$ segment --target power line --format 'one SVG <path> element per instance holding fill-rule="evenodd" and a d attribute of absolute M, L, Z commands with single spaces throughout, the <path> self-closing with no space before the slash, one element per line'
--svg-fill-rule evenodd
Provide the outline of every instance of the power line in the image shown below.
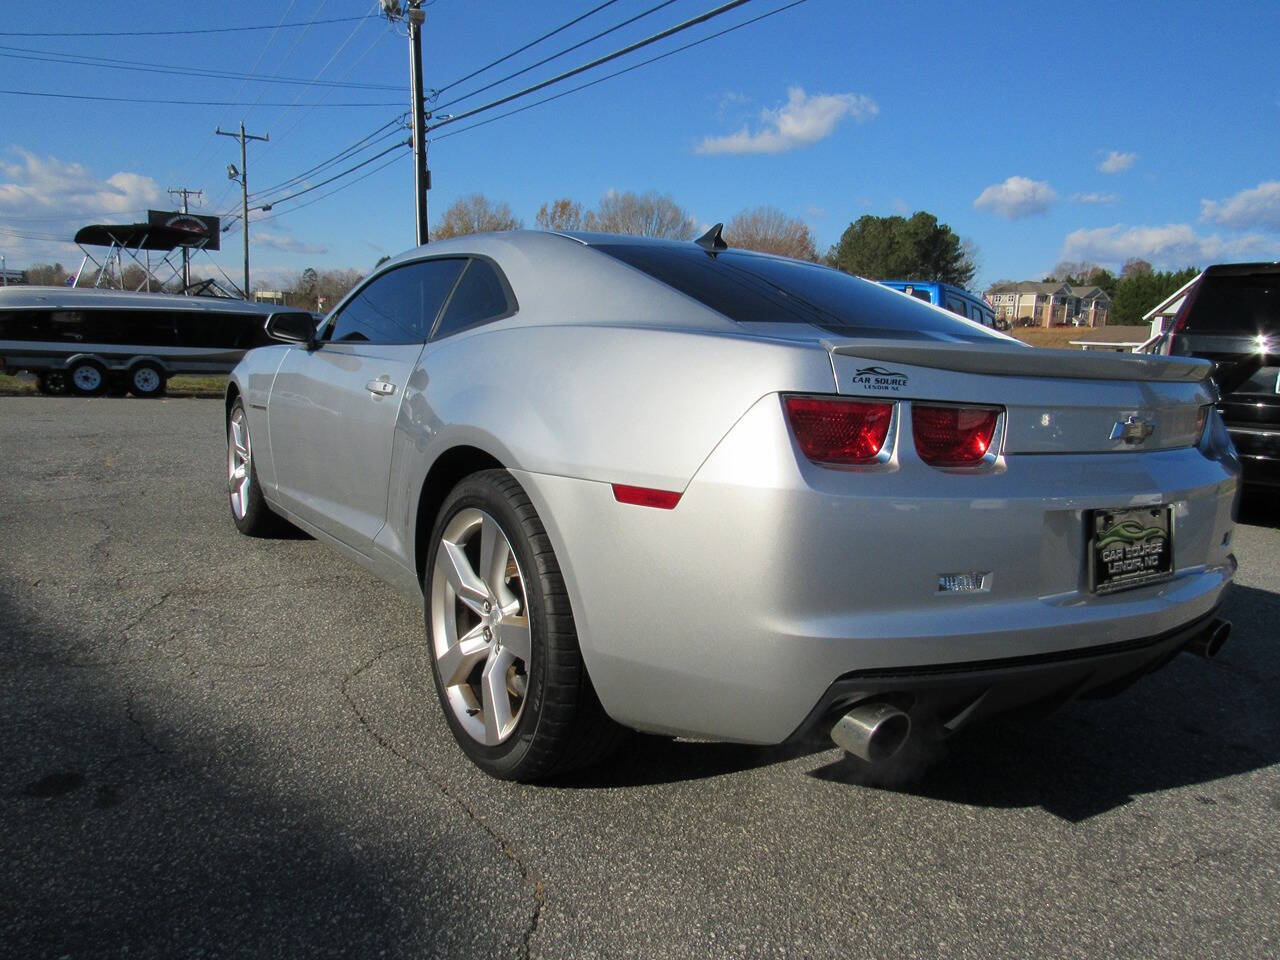
<path fill-rule="evenodd" d="M 319 202 L 357 183 L 390 166 L 408 154 L 399 154 L 391 157 L 385 162 L 341 185 L 330 191 L 283 211 L 255 220 L 255 224 L 266 222 L 295 212 L 306 207 Z"/>
<path fill-rule="evenodd" d="M 783 6 L 709 35 L 598 78 L 490 118 L 476 122 L 433 138 L 433 142 L 445 139 L 515 115 L 596 85 L 708 42 L 800 5 L 808 0 L 793 0 Z"/>
<path fill-rule="evenodd" d="M 19 37 L 121 37 L 197 35 L 272 30 L 347 22 L 370 18 L 375 15 L 342 17 L 266 25 L 193 29 L 155 30 L 135 30 L 111 32 L 95 31 L 72 32 L 67 31 L 29 32 L 0 31 L 0 36 Z"/>
<path fill-rule="evenodd" d="M 730 0 L 720 6 L 604 56 L 507 96 L 440 121 L 430 129 L 435 129 L 495 108 L 606 63 L 728 12 L 751 1 L 747 0 Z"/>
<path fill-rule="evenodd" d="M 436 89 L 437 94 L 441 93 L 482 73 L 512 58 L 551 37 L 573 26 L 617 2 L 619 0 L 607 0 L 583 14 L 554 29 L 519 48 L 478 69 L 467 75 Z"/>
<path fill-rule="evenodd" d="M 244 102 L 177 99 L 113 97 L 84 94 L 76 94 L 6 89 L 0 89 L 0 94 L 23 96 L 125 103 L 188 106 L 213 106 L 228 107 L 245 106 Z M 323 102 L 301 103 L 297 102 L 287 103 L 282 102 L 260 103 L 261 106 L 289 108 L 328 107 L 394 107 L 403 105 L 402 101 L 379 101 L 377 102 L 347 102 L 331 103 Z"/>
<path fill-rule="evenodd" d="M 169 75 L 280 84 L 310 86 L 314 85 L 364 90 L 377 90 L 398 91 L 400 87 L 389 84 L 351 83 L 272 75 L 258 75 L 222 70 L 187 67 L 179 65 L 145 63 L 90 56 L 80 56 L 51 51 L 9 46 L 0 46 L 0 56 L 9 59 L 88 66 L 106 69 L 153 73 Z"/>
<path fill-rule="evenodd" d="M 677 1 L 675 0 L 661 0 L 663 1 L 632 17 L 537 62 L 460 96 L 444 104 L 440 104 L 432 109 L 439 110 L 468 99 L 514 78 L 544 65 L 588 44 L 635 22 Z"/>
<path fill-rule="evenodd" d="M 409 140 L 396 142 L 390 147 L 324 180 L 284 197 L 270 203 L 272 207 L 300 196 L 326 185 L 402 147 L 409 145 Z"/>
<path fill-rule="evenodd" d="M 254 200 L 258 200 L 262 197 L 301 182 L 312 175 L 355 154 L 366 148 L 396 135 L 400 131 L 386 131 L 389 126 L 403 124 L 403 114 L 384 124 L 366 137 L 362 137 L 350 146 L 325 160 L 288 179 L 269 187 L 265 187 L 249 196 Z"/>

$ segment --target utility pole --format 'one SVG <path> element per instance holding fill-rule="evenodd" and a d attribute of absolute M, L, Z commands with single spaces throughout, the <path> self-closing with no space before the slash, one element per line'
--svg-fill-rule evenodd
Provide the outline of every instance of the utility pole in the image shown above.
<path fill-rule="evenodd" d="M 269 134 L 259 135 L 246 134 L 242 120 L 239 126 L 239 132 L 229 131 L 224 132 L 219 127 L 215 129 L 216 134 L 238 138 L 241 146 L 241 165 L 238 172 L 233 164 L 228 165 L 228 177 L 232 180 L 239 180 L 242 186 L 242 215 L 244 278 L 243 295 L 247 301 L 250 296 L 249 252 L 249 236 L 246 140 L 269 141 Z"/>
<path fill-rule="evenodd" d="M 419 245 L 428 243 L 427 191 L 431 188 L 430 172 L 427 166 L 425 135 L 426 114 L 424 103 L 421 32 L 426 13 L 422 8 L 423 0 L 408 0 L 408 10 L 402 10 L 400 0 L 381 0 L 382 10 L 390 21 L 406 19 L 410 42 L 412 145 L 414 164 L 414 194 L 416 241 Z"/>
<path fill-rule="evenodd" d="M 426 160 L 425 126 L 421 33 L 426 14 L 421 5 L 422 0 L 410 0 L 407 16 L 410 45 L 410 58 L 412 90 L 412 146 L 414 162 L 414 184 L 417 244 L 428 244 L 427 192 L 430 188 L 430 176 Z"/>
<path fill-rule="evenodd" d="M 182 210 L 184 214 L 189 213 L 188 201 L 191 196 L 203 198 L 203 190 L 191 190 L 185 187 L 171 188 L 166 191 L 172 196 L 181 194 L 182 200 Z M 183 263 L 183 285 L 184 293 L 190 286 L 190 263 L 189 248 L 184 245 L 182 249 Z"/>

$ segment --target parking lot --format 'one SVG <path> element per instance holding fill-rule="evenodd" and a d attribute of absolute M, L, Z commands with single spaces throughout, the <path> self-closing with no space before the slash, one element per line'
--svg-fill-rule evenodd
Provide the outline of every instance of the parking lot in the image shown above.
<path fill-rule="evenodd" d="M 1275 957 L 1280 951 L 1280 509 L 1250 501 L 1235 539 L 1241 572 L 1224 611 L 1236 630 L 1221 658 L 1211 663 L 1185 656 L 1117 699 L 1073 705 L 1034 727 L 1001 722 L 957 742 L 922 781 L 892 791 L 859 785 L 835 748 L 769 749 L 640 737 L 610 766 L 552 786 L 528 787 L 491 781 L 464 759 L 444 726 L 424 658 L 420 611 L 328 548 L 306 537 L 256 541 L 239 536 L 225 513 L 223 407 L 217 400 L 1 398 L 0 716 L 4 728 L 0 893 L 0 952 L 7 956 L 694 957 Z"/>

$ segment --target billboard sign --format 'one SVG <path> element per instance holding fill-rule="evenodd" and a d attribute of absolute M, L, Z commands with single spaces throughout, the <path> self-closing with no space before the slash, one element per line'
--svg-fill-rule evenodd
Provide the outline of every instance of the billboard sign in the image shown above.
<path fill-rule="evenodd" d="M 214 251 L 220 250 L 220 219 L 215 216 L 198 215 L 179 211 L 166 211 L 148 210 L 148 223 L 152 226 L 163 226 L 190 233 L 192 237 L 190 243 L 183 245 L 200 246 L 207 250 Z"/>

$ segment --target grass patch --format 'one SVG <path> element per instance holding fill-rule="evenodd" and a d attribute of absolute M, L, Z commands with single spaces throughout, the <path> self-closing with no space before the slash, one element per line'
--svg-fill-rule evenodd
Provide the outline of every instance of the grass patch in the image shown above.
<path fill-rule="evenodd" d="M 1144 326 L 1109 326 L 1096 328 L 1080 327 L 1059 327 L 1051 328 L 1019 327 L 1007 332 L 1016 338 L 1033 346 L 1054 348 L 1079 349 L 1069 342 L 1075 340 L 1115 342 L 1145 342 L 1150 336 L 1150 328 Z"/>

